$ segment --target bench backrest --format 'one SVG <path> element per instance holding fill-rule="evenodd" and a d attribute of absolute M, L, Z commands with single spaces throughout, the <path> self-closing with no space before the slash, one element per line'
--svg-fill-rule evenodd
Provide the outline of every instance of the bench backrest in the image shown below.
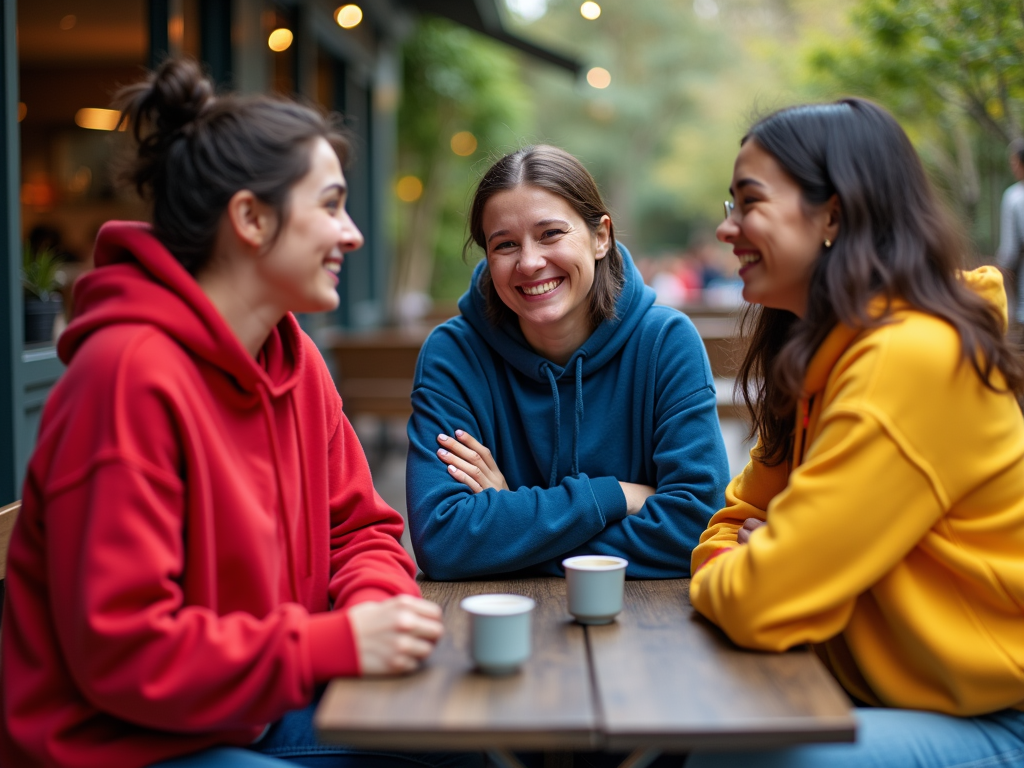
<path fill-rule="evenodd" d="M 4 579 L 6 575 L 6 567 L 8 548 L 16 520 L 21 508 L 21 501 L 19 500 L 0 508 L 0 580 Z"/>

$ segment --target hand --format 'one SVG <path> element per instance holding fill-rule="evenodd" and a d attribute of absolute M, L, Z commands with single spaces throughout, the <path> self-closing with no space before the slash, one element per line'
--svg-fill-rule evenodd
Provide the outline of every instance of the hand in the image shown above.
<path fill-rule="evenodd" d="M 637 514 L 642 508 L 648 497 L 656 493 L 656 489 L 650 486 L 619 481 L 620 486 L 625 494 L 627 505 L 627 515 Z"/>
<path fill-rule="evenodd" d="M 490 451 L 470 435 L 462 430 L 455 430 L 456 440 L 446 434 L 440 434 L 437 439 L 442 447 L 437 451 L 438 456 L 448 467 L 449 474 L 455 479 L 467 486 L 474 493 L 479 493 L 485 489 L 509 490 L 505 480 L 497 466 Z"/>
<path fill-rule="evenodd" d="M 428 656 L 443 633 L 442 614 L 440 607 L 431 602 L 408 595 L 401 595 L 384 601 L 360 603 L 349 609 L 348 614 L 357 649 L 361 672 L 364 676 L 403 673 L 415 670 L 421 661 Z"/>
<path fill-rule="evenodd" d="M 748 544 L 751 533 L 758 528 L 766 524 L 765 521 L 755 518 L 747 518 L 741 527 L 737 532 L 737 539 L 740 544 Z"/>

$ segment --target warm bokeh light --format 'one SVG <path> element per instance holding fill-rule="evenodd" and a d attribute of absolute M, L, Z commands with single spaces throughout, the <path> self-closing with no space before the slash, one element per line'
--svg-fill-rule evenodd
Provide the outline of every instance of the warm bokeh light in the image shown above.
<path fill-rule="evenodd" d="M 335 13 L 335 18 L 339 26 L 346 29 L 350 29 L 355 27 L 362 21 L 363 15 L 362 9 L 358 5 L 352 4 L 347 4 L 338 8 Z"/>
<path fill-rule="evenodd" d="M 277 52 L 281 52 L 287 50 L 292 44 L 294 37 L 292 31 L 286 28 L 279 28 L 272 31 L 268 39 L 268 45 L 271 50 Z"/>
<path fill-rule="evenodd" d="M 58 24 L 61 30 L 67 31 L 73 28 L 77 22 L 77 17 L 72 14 L 63 16 Z"/>
<path fill-rule="evenodd" d="M 593 87 L 599 89 L 607 88 L 611 82 L 611 76 L 608 70 L 601 67 L 594 67 L 589 70 L 587 74 L 587 82 Z"/>
<path fill-rule="evenodd" d="M 476 151 L 478 144 L 476 137 L 470 131 L 461 131 L 452 136 L 450 144 L 452 151 L 459 156 L 467 156 L 471 155 Z"/>
<path fill-rule="evenodd" d="M 580 12 L 583 17 L 588 20 L 596 20 L 601 14 L 601 8 L 599 4 L 590 0 L 589 0 L 580 6 Z"/>
<path fill-rule="evenodd" d="M 77 111 L 74 118 L 76 125 L 86 129 L 111 131 L 117 129 L 120 118 L 120 112 L 116 110 L 96 108 L 82 108 Z"/>
<path fill-rule="evenodd" d="M 52 205 L 55 200 L 55 192 L 53 187 L 45 177 L 31 179 L 22 184 L 20 192 L 20 198 L 23 205 L 40 208 L 46 208 Z"/>
<path fill-rule="evenodd" d="M 422 196 L 423 190 L 423 182 L 417 177 L 410 174 L 399 179 L 395 187 L 395 191 L 397 196 L 401 201 L 409 203 L 414 202 Z"/>
<path fill-rule="evenodd" d="M 23 102 L 18 102 L 18 123 L 22 122 L 25 118 L 27 114 L 27 105 Z"/>
<path fill-rule="evenodd" d="M 67 187 L 70 192 L 78 194 L 84 193 L 89 189 L 92 179 L 92 172 L 90 168 L 86 166 L 80 166 L 68 181 Z"/>

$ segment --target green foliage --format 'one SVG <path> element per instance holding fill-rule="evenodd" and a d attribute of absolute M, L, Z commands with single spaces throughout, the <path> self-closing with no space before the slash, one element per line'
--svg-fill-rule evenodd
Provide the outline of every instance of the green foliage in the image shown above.
<path fill-rule="evenodd" d="M 403 47 L 403 93 L 399 111 L 399 175 L 415 175 L 424 183 L 423 197 L 412 203 L 398 203 L 399 246 L 395 293 L 429 292 L 438 298 L 451 299 L 462 293 L 468 283 L 471 266 L 462 262 L 462 244 L 466 234 L 465 219 L 472 189 L 491 156 L 502 154 L 519 145 L 532 124 L 532 103 L 523 82 L 516 56 L 509 48 L 461 26 L 441 19 L 423 18 Z M 465 158 L 455 154 L 450 145 L 452 135 L 461 131 L 470 131 L 477 140 L 477 150 Z"/>
<path fill-rule="evenodd" d="M 21 270 L 21 281 L 26 298 L 33 297 L 43 301 L 49 301 L 52 294 L 58 291 L 61 286 L 61 261 L 54 251 L 48 249 L 37 252 L 33 251 L 29 244 L 24 244 Z"/>
<path fill-rule="evenodd" d="M 820 72 L 834 70 L 837 79 L 861 92 L 882 93 L 896 99 L 905 111 L 937 116 L 952 106 L 963 110 L 982 128 L 1005 142 L 1020 134 L 1021 117 L 1024 113 L 1024 9 L 1017 0 L 865 0 L 853 15 L 853 22 L 864 38 L 841 52 L 819 51 L 813 63 Z"/>
<path fill-rule="evenodd" d="M 1007 142 L 1021 133 L 1021 120 L 1024 115 L 1024 7 L 1016 0 L 860 0 L 850 17 L 855 36 L 835 39 L 813 46 L 807 59 L 815 90 L 822 95 L 841 93 L 865 96 L 883 104 L 896 115 L 907 130 L 937 182 L 966 223 L 980 252 L 992 252 L 997 236 L 996 211 L 1001 188 L 1008 182 L 1004 149 Z"/>
<path fill-rule="evenodd" d="M 721 90 L 719 78 L 728 70 L 735 52 L 720 21 L 697 17 L 692 0 L 641 0 L 602 3 L 602 14 L 595 22 L 582 19 L 576 0 L 550 0 L 547 15 L 524 28 L 525 33 L 554 49 L 575 53 L 587 69 L 598 65 L 611 73 L 611 84 L 605 89 L 594 88 L 582 78 L 576 82 L 550 67 L 532 63 L 526 68 L 538 102 L 538 135 L 578 156 L 595 177 L 613 214 L 617 235 L 638 255 L 683 249 L 696 232 L 710 229 L 726 188 L 737 136 L 714 125 L 717 109 L 713 99 L 734 100 Z"/>

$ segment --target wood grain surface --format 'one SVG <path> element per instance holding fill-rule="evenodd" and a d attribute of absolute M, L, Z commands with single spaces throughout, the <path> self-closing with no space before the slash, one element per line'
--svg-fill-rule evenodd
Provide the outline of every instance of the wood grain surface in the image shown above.
<path fill-rule="evenodd" d="M 446 633 L 423 669 L 409 676 L 386 679 L 335 679 L 329 686 L 318 709 L 315 723 L 322 740 L 365 748 L 452 749 L 514 748 L 519 749 L 584 749 L 596 747 L 600 738 L 591 685 L 584 632 L 565 611 L 565 581 L 559 578 L 480 582 L 420 582 L 425 596 L 443 606 Z M 524 594 L 536 600 L 532 629 L 532 656 L 517 674 L 506 677 L 490 677 L 474 671 L 469 654 L 469 621 L 458 603 L 465 595 L 489 593 Z"/>
<path fill-rule="evenodd" d="M 587 629 L 606 747 L 610 749 L 632 749 L 642 745 L 674 750 L 768 747 L 818 741 L 853 741 L 856 730 L 848 699 L 809 648 L 778 654 L 745 651 L 732 644 L 722 632 L 694 612 L 688 600 L 688 579 L 660 581 L 627 581 L 623 612 L 614 624 Z"/>

